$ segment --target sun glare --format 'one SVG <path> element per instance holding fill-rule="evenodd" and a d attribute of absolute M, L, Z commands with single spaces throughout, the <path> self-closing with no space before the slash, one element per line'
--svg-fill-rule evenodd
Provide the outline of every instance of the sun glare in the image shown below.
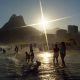
<path fill-rule="evenodd" d="M 43 8 L 42 5 L 41 0 L 39 0 L 40 7 L 41 17 L 41 21 L 38 23 L 32 24 L 29 26 L 33 26 L 40 25 L 40 29 L 43 30 L 43 31 L 45 35 L 47 47 L 47 50 L 49 50 L 48 40 L 47 35 L 47 29 L 49 29 L 48 24 L 54 22 L 66 19 L 71 18 L 73 16 L 62 17 L 64 18 L 60 18 L 53 20 L 55 19 L 49 20 L 47 20 L 44 16 Z"/>
<path fill-rule="evenodd" d="M 46 18 L 42 18 L 40 22 L 40 24 L 43 28 L 44 26 L 47 27 L 48 23 L 47 19 Z"/>
<path fill-rule="evenodd" d="M 49 59 L 52 55 L 48 52 L 43 52 L 43 53 L 39 55 L 39 56 L 43 58 L 42 60 L 46 63 L 49 63 Z"/>
<path fill-rule="evenodd" d="M 52 56 L 49 52 L 43 52 L 43 53 L 38 56 L 45 58 L 48 58 Z"/>
<path fill-rule="evenodd" d="M 46 58 L 51 57 L 51 54 L 49 52 L 45 52 L 43 53 L 44 57 L 48 57 Z"/>

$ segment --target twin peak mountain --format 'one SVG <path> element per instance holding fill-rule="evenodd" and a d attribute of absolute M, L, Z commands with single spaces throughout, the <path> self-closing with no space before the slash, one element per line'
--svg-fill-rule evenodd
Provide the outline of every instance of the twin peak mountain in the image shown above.
<path fill-rule="evenodd" d="M 5 24 L 3 26 L 0 30 L 0 42 L 7 43 L 21 42 L 28 40 L 31 40 L 35 37 L 40 37 L 38 36 L 42 33 L 41 32 L 34 28 L 29 26 L 27 26 L 26 25 L 24 21 L 24 20 L 23 16 L 16 16 L 14 13 L 10 18 L 8 22 Z M 22 27 L 25 26 L 27 27 Z"/>

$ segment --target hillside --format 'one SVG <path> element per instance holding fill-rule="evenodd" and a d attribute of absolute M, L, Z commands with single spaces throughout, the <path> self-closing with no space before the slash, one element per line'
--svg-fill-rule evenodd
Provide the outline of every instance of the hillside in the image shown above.
<path fill-rule="evenodd" d="M 37 41 L 40 36 L 41 32 L 30 26 L 25 26 L 25 23 L 23 17 L 21 16 L 12 15 L 8 22 L 5 24 L 4 25 L 0 30 L 0 42 L 5 43 L 13 43 L 17 42 L 15 43 L 20 42 L 24 42 L 35 41 L 37 38 Z M 26 27 L 23 27 L 24 26 Z"/>

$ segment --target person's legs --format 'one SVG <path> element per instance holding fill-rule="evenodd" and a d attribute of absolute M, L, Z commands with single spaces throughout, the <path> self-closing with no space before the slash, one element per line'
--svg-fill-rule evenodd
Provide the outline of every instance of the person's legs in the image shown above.
<path fill-rule="evenodd" d="M 33 60 L 32 55 L 31 57 L 31 63 Z"/>
<path fill-rule="evenodd" d="M 26 61 L 28 64 L 28 59 L 26 57 Z"/>
<path fill-rule="evenodd" d="M 33 62 L 34 56 L 31 56 L 31 62 Z"/>
<path fill-rule="evenodd" d="M 55 55 L 53 58 L 53 65 L 55 65 Z"/>
<path fill-rule="evenodd" d="M 65 60 L 64 62 L 65 55 L 61 55 L 62 65 L 63 66 L 65 66 Z"/>
<path fill-rule="evenodd" d="M 58 61 L 59 53 L 57 51 L 56 56 L 56 61 L 57 65 L 59 65 Z"/>
<path fill-rule="evenodd" d="M 28 57 L 28 64 L 30 61 L 30 54 Z"/>
<path fill-rule="evenodd" d="M 64 60 L 65 56 L 63 56 L 62 61 L 64 67 L 65 65 L 65 61 Z"/>
<path fill-rule="evenodd" d="M 56 57 L 56 64 L 59 65 L 58 62 L 58 57 Z"/>

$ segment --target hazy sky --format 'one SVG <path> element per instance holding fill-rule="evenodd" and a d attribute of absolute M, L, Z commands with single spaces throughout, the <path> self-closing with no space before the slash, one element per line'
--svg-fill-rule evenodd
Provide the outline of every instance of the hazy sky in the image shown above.
<path fill-rule="evenodd" d="M 72 18 L 66 19 L 51 23 L 47 26 L 50 28 L 54 28 L 54 27 L 58 28 L 56 27 L 61 28 L 66 28 L 67 30 L 67 25 L 71 24 L 74 25 L 78 25 L 80 30 L 80 0 L 42 0 L 41 3 L 42 1 L 43 13 L 44 11 L 44 16 L 48 18 L 48 20 L 51 20 L 60 18 L 70 16 L 72 16 Z M 39 21 L 41 17 L 40 9 L 39 0 L 0 0 L 0 27 L 2 27 L 9 19 L 12 14 L 21 15 L 23 16 L 25 21 L 27 25 L 30 24 L 36 23 L 39 22 Z M 38 26 L 34 26 L 37 27 L 38 29 Z"/>

